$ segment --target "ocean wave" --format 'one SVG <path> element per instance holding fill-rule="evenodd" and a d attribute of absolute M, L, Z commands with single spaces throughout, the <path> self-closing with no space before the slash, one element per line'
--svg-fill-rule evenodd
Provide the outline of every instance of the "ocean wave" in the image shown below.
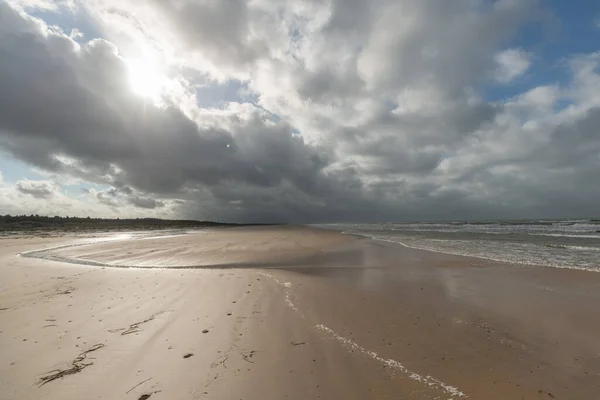
<path fill-rule="evenodd" d="M 556 254 L 548 253 L 544 254 L 536 253 L 535 248 L 542 249 L 543 245 L 529 243 L 510 249 L 504 245 L 500 248 L 493 249 L 485 248 L 485 244 L 472 241 L 437 239 L 416 239 L 380 236 L 356 231 L 345 231 L 341 233 L 364 237 L 374 240 L 397 244 L 412 249 L 459 256 L 472 257 L 496 262 L 534 266 L 570 269 L 600 272 L 600 264 L 597 258 L 584 260 L 578 256 L 570 257 L 571 255 L 580 254 L 584 252 L 600 252 L 600 248 L 584 246 L 554 246 L 558 250 L 566 250 L 568 254 Z M 434 243 L 444 243 L 453 244 L 455 248 L 441 247 Z M 496 253 L 492 250 L 499 251 L 502 255 Z M 481 249 L 477 251 L 474 247 Z"/>
<path fill-rule="evenodd" d="M 527 233 L 528 235 L 537 236 L 561 237 L 576 238 L 589 238 L 600 239 L 600 233 L 598 234 L 583 234 L 563 233 Z"/>
<path fill-rule="evenodd" d="M 580 246 L 566 246 L 567 248 L 571 250 L 584 251 L 596 252 L 600 252 L 600 248 L 598 247 Z"/>
<path fill-rule="evenodd" d="M 542 246 L 544 247 L 557 249 L 572 250 L 579 251 L 596 252 L 600 252 L 600 247 L 581 246 L 575 245 L 570 245 L 550 244 L 543 244 Z"/>

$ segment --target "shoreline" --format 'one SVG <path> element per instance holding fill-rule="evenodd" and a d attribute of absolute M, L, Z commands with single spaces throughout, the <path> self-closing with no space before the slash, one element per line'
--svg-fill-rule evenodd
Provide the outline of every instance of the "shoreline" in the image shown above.
<path fill-rule="evenodd" d="M 91 389 L 100 398 L 137 398 L 148 393 L 153 399 L 182 398 L 339 398 L 360 399 L 404 396 L 417 399 L 449 398 L 524 399 L 560 398 L 591 399 L 600 391 L 596 377 L 600 372 L 600 325 L 594 317 L 600 302 L 600 278 L 588 272 L 523 266 L 517 268 L 465 257 L 433 253 L 367 239 L 361 240 L 337 232 L 299 227 L 263 227 L 210 230 L 205 234 L 101 242 L 83 245 L 84 238 L 1 239 L 0 270 L 0 399 L 75 399 L 88 397 Z M 46 371 L 70 367 L 77 356 L 98 343 L 104 346 L 86 355 L 93 364 L 83 370 L 36 387 Z M 70 244 L 79 245 L 52 250 L 59 256 L 98 261 L 102 266 L 77 265 L 37 258 L 17 257 L 17 253 Z M 228 268 L 210 268 L 217 260 Z M 199 257 L 205 265 L 193 268 Z M 123 264 L 128 268 L 111 268 Z"/>
<path fill-rule="evenodd" d="M 478 263 L 488 266 L 523 268 L 550 268 L 599 273 L 600 269 L 589 267 L 551 265 L 501 260 L 489 257 L 416 247 L 401 242 L 388 239 L 376 238 L 371 235 L 321 227 L 313 227 L 309 225 L 254 225 L 229 226 L 188 229 L 170 229 L 132 230 L 128 231 L 118 230 L 79 232 L 64 231 L 61 236 L 52 236 L 32 234 L 26 237 L 5 237 L 1 239 L 47 238 L 66 237 L 71 239 L 84 237 L 89 238 L 108 237 L 116 235 L 128 235 L 128 237 L 116 240 L 122 241 L 129 240 L 147 240 L 179 237 L 188 235 L 209 233 L 226 229 L 269 229 L 273 228 L 296 229 L 305 229 L 337 233 L 358 240 L 367 240 L 400 246 L 410 250 L 434 253 L 443 256 L 456 257 L 460 259 L 475 260 L 471 265 Z M 83 259 L 56 256 L 43 254 L 62 248 L 61 246 L 27 251 L 18 255 L 25 257 L 38 258 L 78 265 L 86 265 L 102 267 L 125 268 L 166 268 L 162 266 L 124 265 L 109 264 Z M 201 265 L 169 265 L 168 268 L 176 269 L 213 268 L 287 268 L 279 262 L 268 265 L 264 262 L 255 263 L 243 261 L 237 264 L 229 263 Z M 74 245 L 68 245 L 64 247 L 88 246 L 88 242 Z M 136 237 L 131 236 L 137 234 L 145 234 L 148 236 Z M 170 234 L 162 235 L 163 232 L 177 232 Z M 110 239 L 105 242 L 112 242 L 116 239 Z"/>
<path fill-rule="evenodd" d="M 361 239 L 365 239 L 398 245 L 409 249 L 460 257 L 477 259 L 492 263 L 496 263 L 500 266 L 505 265 L 532 267 L 565 269 L 599 273 L 600 271 L 600 267 L 589 267 L 562 265 L 553 265 L 520 261 L 512 261 L 477 255 L 454 252 L 448 250 L 444 251 L 439 249 L 430 249 L 408 245 L 401 241 L 397 241 L 389 239 L 377 238 L 373 235 L 337 230 L 342 234 Z"/>

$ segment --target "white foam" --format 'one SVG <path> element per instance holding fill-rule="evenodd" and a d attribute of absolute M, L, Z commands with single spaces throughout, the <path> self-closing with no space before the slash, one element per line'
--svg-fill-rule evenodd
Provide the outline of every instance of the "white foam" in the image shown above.
<path fill-rule="evenodd" d="M 575 234 L 555 233 L 528 233 L 529 235 L 536 236 L 560 237 L 577 238 L 589 238 L 600 239 L 600 235 L 596 234 L 597 235 L 591 234 Z"/>
<path fill-rule="evenodd" d="M 399 240 L 399 238 L 390 239 L 373 235 L 349 231 L 344 231 L 342 234 L 354 235 L 369 238 L 373 240 L 397 244 L 407 248 L 418 250 L 444 254 L 476 258 L 504 263 L 543 267 L 551 267 L 555 268 L 579 270 L 593 272 L 600 272 L 599 268 L 595 266 L 560 264 L 560 260 L 553 263 L 548 260 L 536 259 L 532 260 L 526 258 L 499 256 L 496 254 L 483 254 L 471 251 L 456 249 L 438 248 L 426 247 L 426 243 L 439 242 L 459 242 L 459 240 L 430 239 L 422 240 L 420 245 L 414 244 L 408 244 Z M 600 251 L 600 248 L 581 246 L 562 246 L 558 248 L 570 249 L 570 250 L 594 252 Z"/>
<path fill-rule="evenodd" d="M 339 335 L 331 329 L 323 325 L 317 325 L 314 327 L 329 334 L 334 339 L 341 343 L 345 347 L 354 353 L 358 353 L 364 356 L 381 363 L 384 367 L 389 368 L 407 375 L 409 378 L 436 389 L 441 390 L 452 396 L 450 399 L 457 397 L 467 397 L 465 393 L 453 386 L 447 384 L 429 375 L 424 376 L 411 371 L 398 361 L 381 357 L 376 353 L 365 349 L 352 340 Z"/>
<path fill-rule="evenodd" d="M 429 387 L 443 391 L 453 397 L 448 398 L 451 400 L 455 397 L 467 397 L 464 393 L 457 388 L 447 384 L 429 375 L 423 376 L 411 371 L 398 361 L 391 359 L 386 359 L 381 357 L 376 353 L 365 349 L 353 341 L 339 335 L 331 329 L 321 324 L 315 326 L 315 328 L 328 333 L 334 339 L 340 342 L 345 347 L 351 351 L 370 358 L 382 364 L 383 366 L 407 375 L 409 378 L 424 384 Z M 260 272 L 260 275 L 267 277 L 271 279 L 281 286 L 285 288 L 285 301 L 288 306 L 296 312 L 305 320 L 305 315 L 296 306 L 291 300 L 291 295 L 288 289 L 292 287 L 291 282 L 282 282 L 270 274 Z"/>
<path fill-rule="evenodd" d="M 300 311 L 292 301 L 290 292 L 287 289 L 291 288 L 292 286 L 291 282 L 282 282 L 273 276 L 269 274 L 265 273 L 258 273 L 261 275 L 267 277 L 271 279 L 281 286 L 285 288 L 285 301 L 288 306 L 304 318 L 304 314 Z"/>
<path fill-rule="evenodd" d="M 583 251 L 597 252 L 600 251 L 600 248 L 596 247 L 582 246 L 569 245 L 564 247 L 572 250 Z"/>

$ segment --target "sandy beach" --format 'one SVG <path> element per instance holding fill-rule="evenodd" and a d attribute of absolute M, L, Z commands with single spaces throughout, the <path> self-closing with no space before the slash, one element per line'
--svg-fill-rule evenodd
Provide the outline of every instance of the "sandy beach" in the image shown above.
<path fill-rule="evenodd" d="M 0 399 L 7 399 L 435 399 L 596 399 L 600 397 L 600 274 L 594 272 L 519 266 L 430 252 L 304 227 L 215 228 L 186 234 L 109 234 L 92 236 L 0 238 Z"/>

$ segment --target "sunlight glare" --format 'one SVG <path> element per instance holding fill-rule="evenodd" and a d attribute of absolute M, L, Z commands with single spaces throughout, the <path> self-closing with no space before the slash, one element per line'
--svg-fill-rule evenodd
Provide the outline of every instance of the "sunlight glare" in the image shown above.
<path fill-rule="evenodd" d="M 134 93 L 144 98 L 151 100 L 155 102 L 159 102 L 163 88 L 165 78 L 160 73 L 157 67 L 150 62 L 132 61 L 128 61 L 127 65 L 129 70 L 129 79 L 131 87 Z"/>

